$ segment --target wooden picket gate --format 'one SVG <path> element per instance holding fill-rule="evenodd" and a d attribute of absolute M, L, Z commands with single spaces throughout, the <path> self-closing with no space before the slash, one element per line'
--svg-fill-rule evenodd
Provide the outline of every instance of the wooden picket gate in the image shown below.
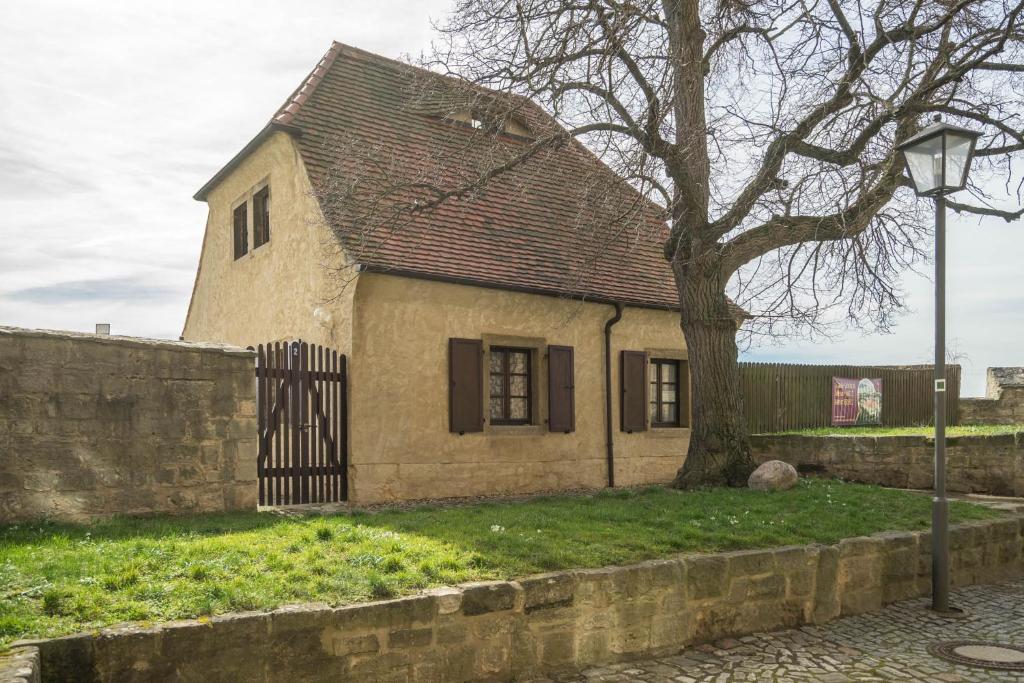
<path fill-rule="evenodd" d="M 348 496 L 347 467 L 347 365 L 345 356 L 332 349 L 297 341 L 290 343 L 268 343 L 257 348 L 258 476 L 260 505 L 283 505 L 345 501 Z"/>

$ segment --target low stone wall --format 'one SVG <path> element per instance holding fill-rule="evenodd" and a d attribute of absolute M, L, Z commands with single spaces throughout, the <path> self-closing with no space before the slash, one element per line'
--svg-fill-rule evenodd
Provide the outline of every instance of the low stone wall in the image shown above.
<path fill-rule="evenodd" d="M 219 346 L 0 327 L 0 523 L 43 517 L 75 521 L 115 514 L 256 509 L 255 392 L 252 352 Z"/>
<path fill-rule="evenodd" d="M 925 437 L 809 436 L 781 435 L 756 435 L 751 439 L 755 461 L 781 460 L 792 465 L 805 474 L 814 473 L 860 482 L 903 488 L 928 489 L 934 486 L 934 439 Z M 951 492 L 1017 496 L 1024 496 L 1024 431 L 1016 434 L 988 436 L 947 437 L 947 487 Z"/>
<path fill-rule="evenodd" d="M 987 368 L 986 394 L 985 398 L 963 398 L 960 402 L 960 423 L 965 424 L 1024 424 L 1024 367 L 1008 367 L 1004 368 Z"/>
<path fill-rule="evenodd" d="M 0 652 L 0 683 L 41 683 L 39 649 L 34 647 L 20 647 L 7 652 Z"/>
<path fill-rule="evenodd" d="M 325 605 L 308 605 L 144 628 L 129 627 L 30 643 L 41 649 L 44 681 L 437 681 L 520 680 L 545 671 L 570 670 L 639 657 L 672 653 L 689 644 L 753 632 L 827 621 L 836 617 L 870 611 L 894 601 L 927 594 L 930 588 L 930 534 L 919 532 L 894 532 L 846 540 L 834 545 L 800 546 L 709 555 L 688 554 L 629 566 L 553 573 L 516 581 L 470 584 L 397 600 L 333 608 Z M 952 577 L 955 585 L 995 582 L 1023 574 L 1024 514 L 997 519 L 954 526 L 951 535 Z"/>

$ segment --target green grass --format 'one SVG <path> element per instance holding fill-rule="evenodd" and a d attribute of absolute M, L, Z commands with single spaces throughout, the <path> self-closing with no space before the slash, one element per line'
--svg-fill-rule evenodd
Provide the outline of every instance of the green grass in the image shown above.
<path fill-rule="evenodd" d="M 935 427 L 929 426 L 907 427 L 863 427 L 826 427 L 787 431 L 779 433 L 813 436 L 933 436 Z M 947 436 L 977 436 L 1011 434 L 1024 431 L 1024 423 L 1015 425 L 959 425 L 946 427 Z"/>
<path fill-rule="evenodd" d="M 335 604 L 390 597 L 434 586 L 480 579 L 509 578 L 542 571 L 627 563 L 683 551 L 711 551 L 823 542 L 885 530 L 927 528 L 931 501 L 925 496 L 877 487 L 822 480 L 803 480 L 794 491 L 767 494 L 741 489 L 719 489 L 686 493 L 659 488 L 464 506 L 301 518 L 251 513 L 113 520 L 86 526 L 40 523 L 0 527 L 0 646 L 22 637 L 55 636 L 125 621 L 148 622 L 273 607 L 304 601 L 324 601 Z M 994 517 L 996 510 L 955 502 L 951 510 L 956 520 Z"/>

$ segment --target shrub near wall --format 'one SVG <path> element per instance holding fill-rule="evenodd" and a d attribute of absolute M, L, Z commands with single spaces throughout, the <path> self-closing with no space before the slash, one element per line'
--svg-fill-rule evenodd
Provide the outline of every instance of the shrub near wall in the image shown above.
<path fill-rule="evenodd" d="M 815 473 L 854 481 L 902 488 L 931 489 L 934 481 L 934 439 L 918 436 L 834 436 L 772 435 L 752 436 L 752 449 L 756 461 L 783 460 L 805 473 Z M 952 437 L 947 438 L 947 487 L 951 492 L 1015 496 L 1024 496 L 1024 432 L 1014 434 Z"/>
<path fill-rule="evenodd" d="M 930 589 L 930 534 L 921 532 L 892 532 L 845 540 L 837 544 L 801 546 L 706 555 L 690 554 L 628 566 L 551 573 L 518 580 L 470 584 L 390 601 L 347 606 L 303 605 L 261 613 L 244 613 L 144 628 L 130 627 L 24 644 L 40 648 L 43 681 L 335 681 L 372 682 L 381 681 L 444 682 L 521 680 L 545 671 L 574 670 L 604 663 L 672 653 L 689 644 L 728 636 L 814 623 L 877 609 L 893 601 L 927 594 Z M 955 526 L 951 534 L 951 566 L 954 585 L 999 581 L 1023 574 L 1024 515 Z"/>
<path fill-rule="evenodd" d="M 244 350 L 208 345 L 7 328 L 0 328 L 0 523 L 42 517 L 73 521 L 117 514 L 254 509 L 256 492 L 255 435 L 256 431 L 253 353 Z"/>

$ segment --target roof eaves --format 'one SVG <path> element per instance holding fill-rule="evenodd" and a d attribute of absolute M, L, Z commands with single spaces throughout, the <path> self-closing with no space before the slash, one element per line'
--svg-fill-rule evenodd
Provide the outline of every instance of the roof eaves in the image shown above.
<path fill-rule="evenodd" d="M 303 131 L 296 126 L 271 121 L 253 138 L 237 154 L 197 191 L 193 198 L 198 201 L 205 201 L 209 193 L 249 155 L 264 141 L 275 132 L 281 131 L 299 137 Z"/>
<path fill-rule="evenodd" d="M 222 168 L 193 196 L 195 200 L 204 201 L 212 189 L 232 171 L 261 143 L 275 131 L 282 131 L 297 136 L 302 135 L 302 130 L 294 124 L 295 117 L 311 96 L 344 46 L 342 43 L 333 42 L 330 48 L 308 75 L 271 118 L 270 122 L 236 155 Z"/>
<path fill-rule="evenodd" d="M 357 272 L 366 272 L 408 278 L 434 281 L 506 291 L 510 291 L 571 299 L 577 301 L 604 304 L 620 304 L 631 307 L 660 310 L 679 311 L 678 303 L 672 305 L 641 301 L 630 298 L 600 296 L 576 291 L 571 292 L 557 289 L 523 285 L 514 285 L 490 280 L 425 272 L 367 263 L 359 263 L 355 265 Z"/>

